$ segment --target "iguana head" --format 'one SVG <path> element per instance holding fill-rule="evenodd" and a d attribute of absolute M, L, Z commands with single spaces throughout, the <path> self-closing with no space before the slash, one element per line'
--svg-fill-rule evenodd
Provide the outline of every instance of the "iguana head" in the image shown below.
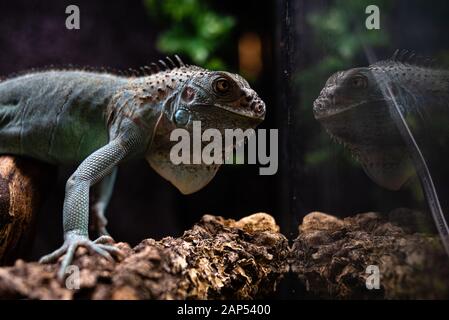
<path fill-rule="evenodd" d="M 313 109 L 315 117 L 337 141 L 344 144 L 359 160 L 368 176 L 374 181 L 387 189 L 398 190 L 409 178 L 414 173 L 401 136 L 389 113 L 390 96 L 385 94 L 381 87 L 382 81 L 386 81 L 385 74 L 389 75 L 391 81 L 396 81 L 398 77 L 406 76 L 406 66 L 397 65 L 397 66 L 379 63 L 365 68 L 356 68 L 338 72 L 331 76 L 327 81 L 319 96 L 315 101 Z M 399 87 L 395 86 L 394 91 Z"/>
<path fill-rule="evenodd" d="M 161 73 L 157 75 L 158 80 L 152 80 L 166 83 L 169 88 L 164 88 L 167 92 L 162 113 L 157 125 L 153 140 L 146 157 L 151 166 L 163 177 L 168 180 L 184 194 L 192 193 L 199 190 L 209 183 L 216 173 L 221 164 L 173 164 L 170 158 L 170 150 L 178 141 L 170 141 L 170 134 L 174 129 L 181 128 L 186 129 L 193 138 L 193 121 L 200 121 L 202 133 L 207 129 L 218 129 L 224 138 L 225 129 L 244 129 L 255 128 L 265 117 L 265 105 L 255 91 L 251 89 L 247 81 L 238 75 L 222 71 L 211 71 L 194 66 L 181 66 Z M 232 150 L 232 146 L 224 150 L 223 159 Z M 203 147 L 209 142 L 202 142 Z"/>

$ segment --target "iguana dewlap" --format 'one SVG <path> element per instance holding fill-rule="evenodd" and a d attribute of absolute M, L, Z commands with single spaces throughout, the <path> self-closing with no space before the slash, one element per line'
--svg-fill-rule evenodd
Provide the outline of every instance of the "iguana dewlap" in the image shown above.
<path fill-rule="evenodd" d="M 71 262 L 77 246 L 83 246 L 111 260 L 111 254 L 119 254 L 118 249 L 106 242 L 111 240 L 106 231 L 104 213 L 112 191 L 117 166 L 123 161 L 133 158 L 146 158 L 153 168 L 186 195 L 203 188 L 214 176 L 220 165 L 172 165 L 169 156 L 170 148 L 174 143 L 169 138 L 171 131 L 176 128 L 183 128 L 192 131 L 192 121 L 201 121 L 202 129 L 215 128 L 221 131 L 236 128 L 246 129 L 255 127 L 263 120 L 266 106 L 243 78 L 235 74 L 211 71 L 195 66 L 185 66 L 177 56 L 178 66 L 168 58 L 169 68 L 164 61 L 159 62 L 165 71 L 153 64 L 156 73 L 140 76 L 127 77 L 110 74 L 71 70 L 58 70 L 30 73 L 0 82 L 0 153 L 26 156 L 54 164 L 80 164 L 67 182 L 63 211 L 64 245 L 40 260 L 44 262 L 53 261 L 66 253 L 58 276 L 63 278 L 65 269 Z M 99 231 L 104 235 L 94 241 L 89 240 L 88 233 L 89 209 L 89 191 L 94 184 L 100 193 L 94 212 L 100 222 Z"/>

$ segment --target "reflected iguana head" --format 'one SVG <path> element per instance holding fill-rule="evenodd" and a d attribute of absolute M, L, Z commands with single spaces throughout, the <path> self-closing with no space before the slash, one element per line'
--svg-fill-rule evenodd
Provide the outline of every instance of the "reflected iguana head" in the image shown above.
<path fill-rule="evenodd" d="M 368 67 L 358 68 L 337 72 L 328 79 L 318 98 L 315 100 L 313 109 L 315 117 L 337 141 L 344 144 L 355 156 L 359 160 L 368 176 L 379 185 L 391 190 L 398 190 L 415 173 L 404 142 L 389 111 L 394 98 L 403 109 L 403 113 L 413 122 L 413 117 L 420 108 L 429 107 L 424 101 L 425 96 L 429 94 L 430 82 L 435 80 L 431 69 L 413 64 L 409 61 L 395 58 L 378 62 Z M 387 87 L 390 94 L 384 94 Z"/>

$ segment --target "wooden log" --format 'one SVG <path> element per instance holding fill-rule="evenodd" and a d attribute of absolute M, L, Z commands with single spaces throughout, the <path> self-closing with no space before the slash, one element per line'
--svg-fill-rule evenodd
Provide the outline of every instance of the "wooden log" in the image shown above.
<path fill-rule="evenodd" d="M 341 299 L 449 299 L 449 261 L 438 235 L 427 232 L 433 228 L 431 219 L 425 214 L 407 209 L 396 209 L 386 216 L 375 212 L 365 213 L 342 219 L 319 212 L 308 213 L 299 229 L 299 235 L 292 247 L 291 267 L 305 287 L 312 298 Z M 378 281 L 371 275 L 378 276 Z"/>
<path fill-rule="evenodd" d="M 238 221 L 208 215 L 178 238 L 167 237 L 161 240 L 146 239 L 134 248 L 125 243 L 115 244 L 126 254 L 122 261 L 110 262 L 96 255 L 88 255 L 86 249 L 80 247 L 75 254 L 74 267 L 65 282 L 61 283 L 55 278 L 61 261 L 48 265 L 17 260 L 14 266 L 0 268 L 0 298 L 51 299 L 249 299 L 269 297 L 276 297 L 278 285 L 285 278 L 284 289 L 296 278 L 302 283 L 290 291 L 295 298 L 377 299 L 422 298 L 449 298 L 449 263 L 438 237 L 415 229 L 422 224 L 413 225 L 414 212 L 407 210 L 395 210 L 389 218 L 376 213 L 365 213 L 342 219 L 318 212 L 307 215 L 299 229 L 299 235 L 290 248 L 271 215 L 260 213 L 249 216 Z M 370 265 L 378 265 L 380 272 L 379 289 L 369 290 L 366 286 L 367 277 L 366 268 Z"/>
<path fill-rule="evenodd" d="M 115 244 L 127 255 L 122 261 L 110 262 L 96 255 L 87 255 L 84 247 L 77 250 L 74 263 L 80 269 L 78 282 L 75 277 L 76 272 L 70 275 L 64 283 L 57 282 L 55 274 L 60 264 L 46 265 L 18 260 L 13 267 L 0 268 L 0 298 L 60 299 L 248 299 L 265 297 L 273 293 L 279 281 L 288 270 L 286 259 L 289 251 L 287 239 L 281 234 L 273 218 L 266 214 L 258 213 L 237 221 L 206 215 L 190 230 L 186 231 L 181 238 L 168 237 L 158 241 L 148 238 L 132 249 L 125 243 Z"/>
<path fill-rule="evenodd" d="M 0 264 L 8 264 L 12 262 L 27 250 L 33 235 L 34 224 L 43 196 L 46 192 L 50 183 L 54 182 L 55 176 L 55 170 L 50 166 L 34 160 L 24 158 L 8 156 L 0 156 Z"/>

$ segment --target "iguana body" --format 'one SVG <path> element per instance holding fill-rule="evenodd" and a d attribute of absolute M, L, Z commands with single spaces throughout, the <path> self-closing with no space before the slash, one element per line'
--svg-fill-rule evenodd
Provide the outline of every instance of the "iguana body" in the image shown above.
<path fill-rule="evenodd" d="M 192 121 L 200 120 L 204 129 L 214 127 L 218 129 L 254 127 L 264 119 L 265 106 L 245 80 L 239 76 L 224 72 L 213 72 L 194 66 L 185 66 L 178 58 L 179 66 L 173 64 L 169 69 L 164 62 L 160 63 L 167 70 L 140 77 L 126 77 L 94 72 L 60 70 L 32 73 L 0 82 L 0 153 L 31 157 L 53 164 L 80 164 L 67 183 L 63 212 L 64 244 L 60 249 L 42 259 L 43 262 L 52 261 L 66 253 L 59 275 L 62 279 L 66 267 L 71 261 L 77 246 L 84 246 L 110 259 L 112 254 L 120 253 L 114 246 L 104 243 L 111 240 L 106 234 L 104 212 L 110 197 L 117 165 L 130 158 L 146 158 L 154 169 L 184 193 L 190 193 L 199 190 L 211 180 L 218 169 L 218 165 L 172 165 L 169 158 L 170 146 L 174 143 L 168 139 L 172 129 L 182 127 L 191 130 Z M 94 207 L 100 222 L 100 232 L 103 236 L 92 242 L 88 237 L 89 199 L 90 187 L 98 183 L 100 197 Z"/>
<path fill-rule="evenodd" d="M 418 58 L 406 51 L 397 51 L 392 59 L 378 62 L 363 68 L 356 68 L 338 72 L 330 77 L 314 104 L 315 117 L 337 141 L 343 143 L 356 156 L 371 179 L 380 185 L 391 190 L 398 190 L 416 173 L 420 180 L 425 195 L 446 249 L 449 255 L 449 229 L 440 206 L 437 193 L 425 159 L 419 146 L 420 140 L 427 136 L 430 137 L 430 131 L 435 131 L 439 140 L 448 134 L 446 121 L 449 107 L 449 71 L 439 70 L 429 66 L 426 59 Z"/>
<path fill-rule="evenodd" d="M 106 116 L 111 112 L 108 108 L 115 93 L 125 88 L 129 80 L 108 75 L 98 74 L 79 71 L 49 71 L 35 73 L 19 77 L 0 83 L 0 152 L 28 156 L 54 164 L 73 164 L 83 160 L 94 151 L 105 145 L 109 139 L 109 130 Z"/>

